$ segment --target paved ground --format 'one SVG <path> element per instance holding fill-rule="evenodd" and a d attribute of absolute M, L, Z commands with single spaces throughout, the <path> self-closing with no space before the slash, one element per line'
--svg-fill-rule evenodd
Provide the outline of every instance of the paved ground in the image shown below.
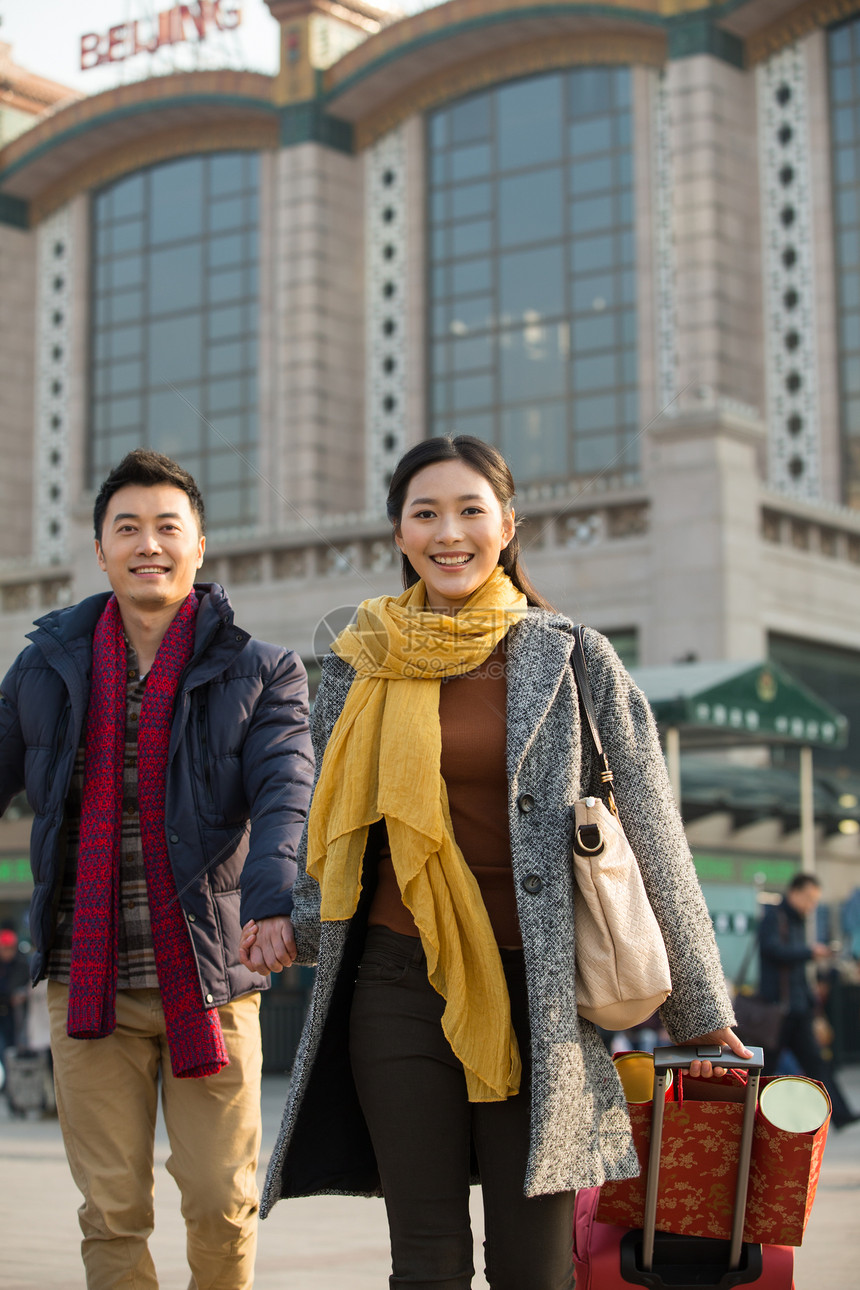
<path fill-rule="evenodd" d="M 3 1101 L 0 1112 L 0 1286 L 8 1290 L 83 1290 L 84 1282 L 79 1260 L 76 1209 L 79 1197 L 70 1178 L 56 1120 L 10 1120 Z M 347 1198 L 324 1198 L 280 1203 L 260 1229 L 256 1290 L 386 1290 L 389 1265 L 385 1219 L 381 1202 Z M 796 1290 L 860 1290 L 860 1124 L 830 1136 L 815 1207 L 802 1248 L 797 1253 Z M 156 1225 L 152 1246 L 163 1290 L 186 1290 L 187 1272 L 183 1254 L 184 1239 L 174 1183 L 163 1168 L 168 1146 L 161 1127 L 157 1142 Z M 275 1136 L 286 1087 L 285 1079 L 270 1077 L 264 1081 L 264 1144 L 270 1148 Z M 860 1110 L 860 1066 L 843 1071 L 841 1079 L 856 1109 Z M 476 1235 L 476 1265 L 480 1267 L 480 1200 L 473 1192 L 473 1210 Z M 487 1290 L 484 1277 L 477 1275 L 473 1290 Z"/>

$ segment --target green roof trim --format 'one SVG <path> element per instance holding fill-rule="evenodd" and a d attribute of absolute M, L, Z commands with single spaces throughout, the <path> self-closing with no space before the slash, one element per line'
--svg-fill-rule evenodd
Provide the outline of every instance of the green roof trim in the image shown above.
<path fill-rule="evenodd" d="M 599 3 L 570 5 L 567 11 L 578 16 L 633 23 L 667 33 L 669 60 L 706 53 L 739 68 L 743 66 L 743 41 L 732 33 L 725 31 L 718 26 L 719 18 L 725 16 L 746 0 L 729 0 L 693 14 L 669 17 L 632 8 Z M 381 69 L 406 55 L 461 34 L 467 34 L 514 20 L 550 17 L 557 19 L 566 10 L 561 6 L 536 4 L 528 8 L 505 10 L 472 18 L 421 33 L 412 40 L 387 51 L 336 86 L 327 96 L 335 99 Z"/>
<path fill-rule="evenodd" d="M 414 39 L 387 51 L 330 90 L 327 97 L 335 99 L 388 65 L 407 55 L 459 35 L 480 31 L 516 20 L 548 17 L 556 19 L 566 11 L 563 6 L 537 4 L 527 8 L 505 10 L 472 18 L 422 33 Z M 626 21 L 665 32 L 669 22 L 662 15 L 649 13 L 631 8 L 596 3 L 592 4 L 571 4 L 567 11 L 577 16 L 609 19 L 616 23 Z"/>
<path fill-rule="evenodd" d="M 191 94 L 149 99 L 109 110 L 79 123 L 46 140 L 34 149 L 23 154 L 17 161 L 0 171 L 0 185 L 20 169 L 70 141 L 119 120 L 147 114 L 151 115 L 162 109 L 187 108 L 193 106 L 227 106 L 275 115 L 278 111 L 277 107 L 269 100 L 247 98 L 240 95 Z"/>
<path fill-rule="evenodd" d="M 25 200 L 6 194 L 0 193 L 0 224 L 4 224 L 21 229 L 27 229 L 29 225 L 29 203 Z"/>
<path fill-rule="evenodd" d="M 731 662 L 697 663 L 635 669 L 632 675 L 647 697 L 661 728 L 675 727 L 688 736 L 685 743 L 714 744 L 807 744 L 820 747 L 844 748 L 848 732 L 848 719 L 773 662 Z"/>
<path fill-rule="evenodd" d="M 284 107 L 280 111 L 280 139 L 282 147 L 289 147 L 308 142 L 315 142 L 340 152 L 350 154 L 354 153 L 354 130 L 352 124 L 327 113 L 319 101 L 313 100 Z"/>
<path fill-rule="evenodd" d="M 688 14 L 669 21 L 668 30 L 668 56 L 671 61 L 702 54 L 708 54 L 739 69 L 744 68 L 744 46 L 741 38 L 719 27 L 712 16 L 697 14 Z"/>

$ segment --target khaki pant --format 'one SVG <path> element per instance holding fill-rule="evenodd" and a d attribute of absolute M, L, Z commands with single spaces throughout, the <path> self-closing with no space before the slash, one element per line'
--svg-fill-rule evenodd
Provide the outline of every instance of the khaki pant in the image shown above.
<path fill-rule="evenodd" d="M 175 1079 L 171 1073 L 163 1013 L 158 990 L 117 991 L 117 1026 L 111 1035 L 99 1040 L 71 1040 L 66 1033 L 68 986 L 49 981 L 48 997 L 58 1112 L 73 1179 L 85 1198 L 79 1213 L 87 1290 L 157 1290 L 158 1282 L 147 1242 L 154 1225 L 154 1143 L 159 1073 L 162 1081 L 162 1105 L 170 1146 L 167 1168 L 179 1186 L 187 1233 L 187 1256 L 192 1275 L 188 1290 L 251 1290 L 257 1231 L 258 1194 L 255 1177 L 261 1136 L 260 1107 L 261 1049 L 258 994 L 247 995 L 219 1009 L 230 1064 L 216 1075 L 198 1079 Z"/>

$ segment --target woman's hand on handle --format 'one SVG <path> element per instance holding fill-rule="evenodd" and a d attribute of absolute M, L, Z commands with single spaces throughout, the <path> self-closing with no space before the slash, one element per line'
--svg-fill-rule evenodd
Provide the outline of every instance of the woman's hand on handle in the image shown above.
<path fill-rule="evenodd" d="M 748 1059 L 753 1055 L 743 1044 L 731 1028 L 723 1028 L 685 1041 L 685 1046 L 692 1047 L 718 1045 L 727 1046 L 741 1058 Z M 723 1076 L 726 1072 L 727 1068 L 723 1066 L 715 1066 L 710 1059 L 697 1059 L 691 1063 L 689 1073 L 694 1078 L 698 1077 L 709 1078 L 713 1076 Z"/>

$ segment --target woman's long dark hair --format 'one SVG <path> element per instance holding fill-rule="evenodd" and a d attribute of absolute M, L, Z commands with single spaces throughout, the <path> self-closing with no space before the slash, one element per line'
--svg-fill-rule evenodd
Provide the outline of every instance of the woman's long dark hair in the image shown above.
<path fill-rule="evenodd" d="M 405 453 L 398 463 L 391 478 L 387 500 L 387 514 L 395 530 L 399 529 L 408 486 L 413 476 L 422 468 L 444 461 L 462 461 L 481 475 L 490 485 L 505 516 L 511 512 L 515 495 L 514 480 L 506 461 L 495 447 L 473 436 L 461 435 L 454 437 L 438 437 L 424 440 Z M 519 536 L 515 529 L 512 539 L 501 552 L 499 562 L 514 584 L 525 595 L 529 605 L 549 610 L 553 609 L 532 584 L 521 561 Z M 401 569 L 404 588 L 408 588 L 418 581 L 419 577 L 405 554 L 401 553 Z"/>

